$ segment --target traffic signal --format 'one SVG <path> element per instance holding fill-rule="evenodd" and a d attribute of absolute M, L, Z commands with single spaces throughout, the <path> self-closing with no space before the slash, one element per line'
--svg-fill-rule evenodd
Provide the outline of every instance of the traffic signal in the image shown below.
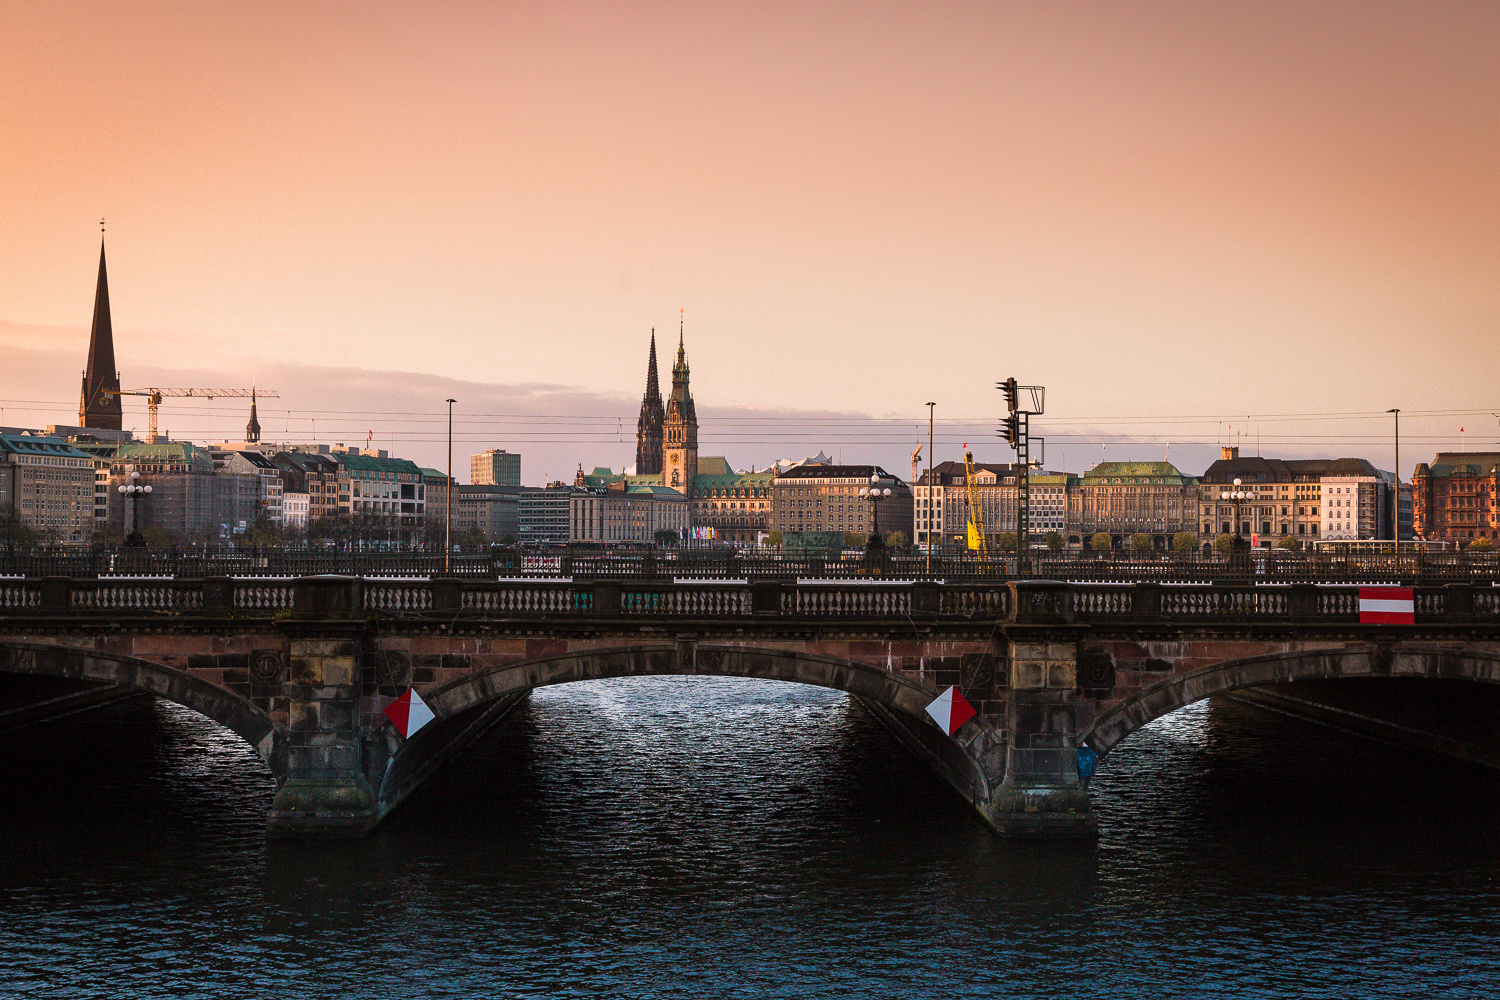
<path fill-rule="evenodd" d="M 1013 376 L 998 384 L 1005 397 L 1008 411 L 1013 414 L 1017 412 L 1019 402 L 1017 381 Z"/>
<path fill-rule="evenodd" d="M 1014 448 L 1018 447 L 1020 436 L 1020 420 L 1017 414 L 1013 413 L 1009 416 L 1002 419 L 1000 427 L 1000 434 L 1003 439 Z"/>

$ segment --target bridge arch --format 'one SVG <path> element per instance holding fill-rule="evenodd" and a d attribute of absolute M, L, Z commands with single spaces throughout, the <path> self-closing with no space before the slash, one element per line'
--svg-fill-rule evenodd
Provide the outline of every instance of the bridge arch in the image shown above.
<path fill-rule="evenodd" d="M 1137 729 L 1180 708 L 1211 696 L 1239 689 L 1291 681 L 1315 679 L 1368 679 L 1373 678 L 1457 680 L 1500 685 L 1500 654 L 1488 651 L 1416 644 L 1399 644 L 1388 646 L 1363 646 L 1286 652 L 1225 661 L 1181 675 L 1169 677 L 1106 709 L 1080 735 L 1080 740 L 1102 757 Z"/>
<path fill-rule="evenodd" d="M 832 657 L 787 650 L 720 645 L 702 645 L 686 648 L 663 644 L 578 651 L 498 665 L 470 674 L 424 692 L 423 697 L 439 718 L 453 717 L 490 702 L 541 687 L 577 681 L 638 676 L 675 675 L 759 678 L 807 684 L 847 692 L 914 719 L 926 719 L 925 708 L 934 698 L 934 689 L 882 667 Z"/>
<path fill-rule="evenodd" d="M 228 729 L 245 740 L 274 771 L 280 774 L 279 757 L 283 747 L 283 732 L 267 714 L 242 696 L 174 667 L 144 659 L 74 647 L 0 641 L 0 672 L 60 677 L 141 691 L 194 710 Z"/>

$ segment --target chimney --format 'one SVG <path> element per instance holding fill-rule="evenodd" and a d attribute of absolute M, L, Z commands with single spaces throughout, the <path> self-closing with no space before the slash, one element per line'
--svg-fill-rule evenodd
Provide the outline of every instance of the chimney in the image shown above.
<path fill-rule="evenodd" d="M 1226 446 L 1221 448 L 1221 459 L 1227 461 L 1238 459 L 1239 446 Z"/>

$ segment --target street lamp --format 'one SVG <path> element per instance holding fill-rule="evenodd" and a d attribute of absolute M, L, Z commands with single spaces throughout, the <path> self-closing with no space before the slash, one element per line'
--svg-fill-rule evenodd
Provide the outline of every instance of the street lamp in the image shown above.
<path fill-rule="evenodd" d="M 148 484 L 143 485 L 139 483 L 140 473 L 133 469 L 129 473 L 128 482 L 119 486 L 118 490 L 125 498 L 130 507 L 130 515 L 131 529 L 124 542 L 125 546 L 138 547 L 145 545 L 139 530 L 138 515 L 140 502 L 143 497 L 153 492 L 152 486 Z"/>
<path fill-rule="evenodd" d="M 1394 548 L 1399 548 L 1399 505 L 1400 483 L 1399 440 L 1399 408 L 1393 408 L 1385 411 L 1394 415 L 1394 443 L 1395 487 L 1393 492 L 1392 513 L 1392 540 L 1395 544 Z"/>
<path fill-rule="evenodd" d="M 445 575 L 451 575 L 451 529 L 452 495 L 452 410 L 455 399 L 450 398 L 446 400 L 448 407 L 448 455 L 445 510 Z"/>
<path fill-rule="evenodd" d="M 1242 502 L 1254 499 L 1256 493 L 1239 489 L 1242 483 L 1241 479 L 1237 477 L 1232 481 L 1235 489 L 1220 491 L 1220 499 L 1233 503 L 1234 529 L 1233 551 L 1240 551 L 1249 544 L 1243 541 L 1241 534 L 1240 509 Z"/>

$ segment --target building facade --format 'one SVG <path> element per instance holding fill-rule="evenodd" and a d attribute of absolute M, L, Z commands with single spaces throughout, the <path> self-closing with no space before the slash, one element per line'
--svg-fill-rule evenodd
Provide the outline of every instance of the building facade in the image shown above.
<path fill-rule="evenodd" d="M 59 438 L 38 436 L 0 434 L 0 509 L 6 514 L 7 532 L 27 532 L 43 543 L 85 544 L 91 541 L 94 527 L 95 473 L 93 458 Z M 10 538 L 0 538 L 2 544 L 15 538 L 13 533 Z"/>
<path fill-rule="evenodd" d="M 859 532 L 868 535 L 873 529 L 884 533 L 909 530 L 913 520 L 913 499 L 911 487 L 878 466 L 813 465 L 808 463 L 777 473 L 771 482 L 771 529 L 786 534 L 796 532 Z M 860 494 L 860 489 L 891 489 L 891 496 L 877 503 Z"/>
<path fill-rule="evenodd" d="M 565 544 L 570 538 L 571 511 L 570 506 L 572 495 L 580 488 L 561 483 L 555 483 L 543 488 L 523 488 L 519 498 L 520 542 L 525 546 Z"/>
<path fill-rule="evenodd" d="M 657 532 L 670 531 L 678 540 L 684 537 L 689 524 L 689 499 L 680 491 L 661 486 L 635 485 L 619 482 L 603 488 L 574 489 L 569 498 L 570 541 L 649 544 L 656 542 Z"/>
<path fill-rule="evenodd" d="M 757 544 L 770 527 L 773 484 L 776 476 L 774 471 L 735 473 L 724 458 L 711 456 L 701 458 L 690 496 L 689 516 L 691 526 L 712 528 L 715 540 L 726 544 L 740 546 Z"/>
<path fill-rule="evenodd" d="M 185 442 L 163 442 L 155 444 L 129 443 L 116 446 L 110 459 L 109 477 L 109 529 L 121 537 L 127 536 L 134 527 L 160 530 L 177 543 L 218 539 L 221 507 L 213 460 L 207 451 Z M 140 473 L 139 485 L 151 485 L 153 493 L 137 502 L 133 512 L 117 488 L 130 482 L 130 472 Z"/>
<path fill-rule="evenodd" d="M 1324 480 L 1367 479 L 1378 484 L 1388 483 L 1391 478 L 1366 460 L 1354 458 L 1295 460 L 1240 456 L 1238 447 L 1226 447 L 1201 478 L 1198 514 L 1201 527 L 1200 540 L 1206 544 L 1223 535 L 1239 534 L 1262 547 L 1271 547 L 1287 537 L 1300 544 L 1321 540 L 1325 522 Z M 1224 491 L 1251 492 L 1253 498 L 1236 504 L 1221 497 Z M 1377 494 L 1388 488 L 1377 484 Z M 1383 493 L 1385 504 L 1389 504 L 1389 493 Z"/>
<path fill-rule="evenodd" d="M 521 486 L 521 455 L 514 453 L 510 453 L 503 449 L 492 449 L 481 454 L 471 456 L 470 461 L 471 483 L 475 485 L 493 485 L 515 487 Z"/>
<path fill-rule="evenodd" d="M 425 528 L 426 493 L 421 469 L 412 461 L 348 452 L 335 452 L 331 457 L 338 465 L 340 506 L 354 519 L 376 528 L 397 532 L 409 537 Z"/>
<path fill-rule="evenodd" d="M 283 500 L 290 491 L 308 496 L 308 520 L 305 527 L 312 527 L 320 522 L 327 523 L 337 518 L 341 512 L 339 466 L 330 455 L 314 452 L 288 452 L 282 451 L 272 457 L 282 480 Z"/>
<path fill-rule="evenodd" d="M 516 542 L 521 537 L 520 504 L 523 488 L 491 485 L 457 485 L 453 500 L 453 535 L 478 531 L 490 543 Z"/>
<path fill-rule="evenodd" d="M 1421 463 L 1416 468 L 1412 479 L 1413 525 L 1417 537 L 1426 540 L 1465 544 L 1477 539 L 1500 540 L 1500 453 L 1494 452 L 1437 453 L 1431 463 Z"/>
<path fill-rule="evenodd" d="M 1086 547 L 1096 534 L 1110 535 L 1112 547 L 1127 546 L 1132 535 L 1141 534 L 1149 536 L 1153 550 L 1164 551 L 1171 549 L 1173 537 L 1180 532 L 1196 533 L 1199 498 L 1199 482 L 1185 475 L 1169 462 L 1105 462 L 1097 465 L 1078 479 L 1070 497 L 1067 542 L 1070 547 Z"/>

